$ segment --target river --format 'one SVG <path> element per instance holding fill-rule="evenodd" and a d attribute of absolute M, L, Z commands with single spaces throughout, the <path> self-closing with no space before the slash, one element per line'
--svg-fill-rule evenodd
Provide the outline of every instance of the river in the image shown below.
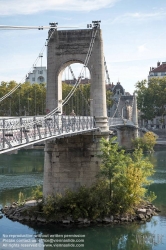
<path fill-rule="evenodd" d="M 164 149 L 157 151 L 150 157 L 155 166 L 156 171 L 153 177 L 153 183 L 149 188 L 156 193 L 157 197 L 154 203 L 162 212 L 157 216 L 154 216 L 151 221 L 144 224 L 132 224 L 104 226 L 95 226 L 75 228 L 61 228 L 54 225 L 49 226 L 47 225 L 29 226 L 16 222 L 11 221 L 4 216 L 0 221 L 0 250 L 50 250 L 63 249 L 106 250 L 166 250 L 166 152 Z M 26 197 L 30 196 L 31 191 L 34 186 L 42 184 L 43 180 L 43 176 L 44 154 L 43 150 L 20 150 L 18 154 L 14 155 L 0 155 L 0 207 L 17 200 L 19 192 L 23 192 Z"/>

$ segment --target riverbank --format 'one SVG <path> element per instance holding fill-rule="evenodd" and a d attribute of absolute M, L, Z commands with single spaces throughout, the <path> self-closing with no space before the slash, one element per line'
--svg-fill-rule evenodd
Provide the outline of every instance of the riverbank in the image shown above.
<path fill-rule="evenodd" d="M 5 207 L 1 209 L 2 214 L 6 216 L 8 218 L 13 221 L 17 221 L 24 224 L 51 224 L 53 223 L 62 226 L 88 226 L 96 224 L 104 225 L 107 224 L 140 223 L 146 223 L 144 222 L 150 221 L 153 216 L 157 216 L 160 211 L 158 208 L 151 203 L 147 203 L 134 209 L 132 214 L 128 214 L 114 215 L 105 216 L 104 218 L 98 218 L 94 220 L 92 219 L 87 218 L 83 218 L 73 219 L 72 216 L 66 216 L 68 217 L 63 216 L 60 218 L 56 219 L 52 218 L 48 218 L 43 213 L 39 211 L 39 206 L 40 208 L 42 206 L 42 202 L 36 202 L 35 200 L 31 200 L 20 206 L 16 203 L 14 203 L 10 206 L 5 206 Z"/>

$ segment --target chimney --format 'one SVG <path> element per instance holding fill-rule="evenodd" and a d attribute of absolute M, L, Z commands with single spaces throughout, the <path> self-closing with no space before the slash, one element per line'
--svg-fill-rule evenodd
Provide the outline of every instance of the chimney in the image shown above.
<path fill-rule="evenodd" d="M 160 62 L 158 60 L 157 65 L 158 68 L 160 66 Z"/>

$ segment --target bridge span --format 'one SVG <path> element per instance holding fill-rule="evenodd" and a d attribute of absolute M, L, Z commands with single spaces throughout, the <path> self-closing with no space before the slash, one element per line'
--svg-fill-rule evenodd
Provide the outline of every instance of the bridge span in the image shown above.
<path fill-rule="evenodd" d="M 32 117 L 26 117 L 4 118 L 0 118 L 0 154 L 9 152 L 38 143 L 48 140 L 67 137 L 79 134 L 82 134 L 94 131 L 98 129 L 96 126 L 94 117 L 86 116 L 73 116 L 57 115 L 53 114 L 55 115 L 44 117 L 46 116 Z"/>
<path fill-rule="evenodd" d="M 47 46 L 47 77 L 46 108 L 48 115 L 41 117 L 20 117 L 7 119 L 5 118 L 0 119 L 0 153 L 4 153 L 40 142 L 45 141 L 45 148 L 43 192 L 45 197 L 59 193 L 63 194 L 66 189 L 77 190 L 81 185 L 90 186 L 95 180 L 100 167 L 100 159 L 98 156 L 101 152 L 101 148 L 100 141 L 102 137 L 108 141 L 111 128 L 118 128 L 118 138 L 120 138 L 121 144 L 131 148 L 131 139 L 137 136 L 137 122 L 136 102 L 133 102 L 131 112 L 128 112 L 130 119 L 124 120 L 124 109 L 129 110 L 126 103 L 122 105 L 120 98 L 115 101 L 115 109 L 114 116 L 115 120 L 108 119 L 107 114 L 106 97 L 105 74 L 103 45 L 102 32 L 100 28 L 100 21 L 92 21 L 92 24 L 86 29 L 64 30 L 57 30 L 57 26 L 51 26 L 48 33 Z M 64 106 L 74 94 L 81 81 L 82 71 L 86 68 L 89 70 L 91 78 L 90 91 L 90 116 L 63 116 L 57 114 L 58 110 L 62 115 Z M 74 63 L 78 63 L 83 64 L 82 70 L 71 91 L 63 101 L 62 95 L 62 74 L 65 68 Z M 13 93 L 17 88 L 1 98 L 2 101 Z M 116 120 L 116 116 L 120 114 L 121 120 Z"/>

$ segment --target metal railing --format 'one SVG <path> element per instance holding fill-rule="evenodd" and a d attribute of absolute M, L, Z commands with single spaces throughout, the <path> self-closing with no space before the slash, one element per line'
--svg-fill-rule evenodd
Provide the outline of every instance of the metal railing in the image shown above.
<path fill-rule="evenodd" d="M 127 126 L 134 126 L 134 124 L 131 120 L 123 119 L 119 117 L 120 118 L 110 118 L 108 119 L 109 127 L 122 126 L 126 125 Z"/>
<path fill-rule="evenodd" d="M 57 115 L 53 115 L 45 119 L 45 117 L 30 117 L 8 118 L 0 118 L 0 154 L 31 145 L 50 139 L 51 139 L 85 133 L 89 131 L 97 130 L 96 129 L 94 117 L 88 116 L 69 116 Z"/>

